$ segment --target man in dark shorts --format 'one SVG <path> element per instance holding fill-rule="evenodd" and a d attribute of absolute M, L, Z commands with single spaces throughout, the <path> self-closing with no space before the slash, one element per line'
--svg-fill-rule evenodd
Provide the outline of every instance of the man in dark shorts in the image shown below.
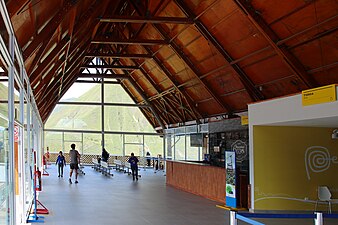
<path fill-rule="evenodd" d="M 80 155 L 78 151 L 76 150 L 75 149 L 76 144 L 71 144 L 71 150 L 69 151 L 70 163 L 70 172 L 69 183 L 72 184 L 72 180 L 71 180 L 73 172 L 74 169 L 75 171 L 75 183 L 78 183 L 77 176 L 78 178 L 78 169 L 79 169 L 78 165 L 80 162 Z"/>

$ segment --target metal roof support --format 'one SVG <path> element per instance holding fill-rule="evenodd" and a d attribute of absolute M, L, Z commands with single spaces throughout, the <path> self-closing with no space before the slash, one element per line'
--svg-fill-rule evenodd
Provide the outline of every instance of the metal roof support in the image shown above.
<path fill-rule="evenodd" d="M 191 19 L 182 17 L 160 17 L 154 16 L 154 17 L 134 16 L 121 16 L 115 15 L 111 17 L 108 17 L 100 18 L 100 22 L 103 23 L 113 23 L 117 22 L 128 23 L 161 23 L 180 24 L 191 24 L 195 23 Z"/>
<path fill-rule="evenodd" d="M 236 4 L 241 10 L 248 18 L 251 22 L 262 34 L 277 53 L 294 74 L 309 88 L 317 87 L 317 84 L 313 78 L 307 73 L 304 67 L 296 57 L 289 52 L 286 48 L 286 46 L 282 46 L 278 47 L 277 43 L 279 39 L 278 35 L 271 29 L 260 15 L 256 11 L 252 5 L 248 1 L 242 0 L 233 0 Z"/>
<path fill-rule="evenodd" d="M 153 104 L 147 100 L 147 98 L 143 93 L 142 91 L 137 84 L 132 78 L 129 74 L 129 78 L 128 80 L 130 83 L 140 95 L 145 101 L 146 103 L 147 104 L 151 106 L 150 108 L 153 114 L 156 118 L 163 130 L 166 128 L 164 124 L 163 124 L 161 119 L 160 119 L 158 114 L 155 110 Z M 127 73 L 129 72 L 127 71 L 126 71 Z"/>
<path fill-rule="evenodd" d="M 240 68 L 238 64 L 232 64 L 233 60 L 232 58 L 219 42 L 208 30 L 204 25 L 202 22 L 197 19 L 195 19 L 195 25 L 204 37 L 209 41 L 210 41 L 226 60 L 231 66 L 240 79 L 243 85 L 247 91 L 249 95 L 253 101 L 263 100 L 264 98 L 263 94 L 256 88 L 254 84 L 245 72 Z M 183 0 L 175 0 L 176 3 L 180 8 L 187 16 L 191 18 L 195 18 L 196 16 L 194 14 L 186 5 Z"/>
<path fill-rule="evenodd" d="M 209 93 L 216 102 L 225 110 L 229 113 L 233 112 L 232 111 L 232 109 L 225 103 L 210 89 L 206 83 L 205 84 L 201 78 L 200 80 L 200 76 L 202 76 L 201 72 L 199 71 L 191 61 L 184 53 L 178 45 L 173 41 L 169 44 L 171 47 L 176 53 L 188 66 L 194 73 L 195 76 L 204 87 Z M 152 25 L 155 27 L 162 36 L 168 40 L 170 39 L 170 38 L 163 28 L 159 25 L 157 24 Z"/>
<path fill-rule="evenodd" d="M 185 91 L 178 88 L 178 86 L 177 82 L 173 79 L 173 75 L 171 73 L 155 55 L 154 58 L 153 58 L 159 68 L 163 71 L 166 76 L 172 83 L 177 91 L 184 96 L 190 108 L 194 109 L 192 111 L 194 115 L 195 116 L 193 116 L 196 121 L 199 121 L 199 118 L 203 118 L 202 117 L 199 112 L 195 105 L 195 104 L 190 97 Z M 151 52 L 150 48 L 149 50 L 148 48 L 147 51 Z"/>
<path fill-rule="evenodd" d="M 160 93 L 161 92 L 155 82 L 151 79 L 149 74 L 141 67 L 140 66 L 140 71 L 141 71 L 143 75 L 153 87 L 156 91 L 158 93 Z M 168 105 L 171 111 L 172 113 L 173 111 L 174 116 L 180 120 L 182 123 L 183 121 L 183 120 L 181 116 L 177 113 L 175 109 L 176 109 L 170 102 L 166 101 L 165 101 Z M 163 98 L 163 96 L 160 97 Z"/>
<path fill-rule="evenodd" d="M 176 53 L 177 55 L 181 57 L 194 73 L 194 74 L 199 80 L 213 98 L 222 108 L 229 112 L 231 112 L 230 107 L 228 106 L 219 99 L 209 88 L 201 79 L 199 79 L 200 73 L 195 67 L 193 64 L 185 55 L 180 49 L 178 45 L 177 46 L 175 42 L 169 42 L 170 38 L 167 34 L 162 28 L 159 24 L 152 24 L 165 39 L 173 49 Z M 170 78 L 171 74 L 170 71 L 164 66 L 160 60 L 158 60 L 156 56 L 154 56 L 155 62 L 157 59 L 157 63 L 159 67 L 163 70 L 170 80 L 173 80 Z M 139 8 L 133 1 L 129 2 L 134 5 L 133 6 L 138 13 L 141 14 L 141 10 Z M 152 53 L 151 49 L 145 46 L 145 49 L 149 52 L 147 53 Z M 188 98 L 186 98 L 188 102 L 189 102 Z"/>
<path fill-rule="evenodd" d="M 130 54 L 112 53 L 87 53 L 85 57 L 89 58 L 93 57 L 100 58 L 123 58 L 134 59 L 145 58 L 147 59 L 152 58 L 152 55 L 148 54 Z"/>
<path fill-rule="evenodd" d="M 81 68 L 98 69 L 115 69 L 132 70 L 136 70 L 140 68 L 137 66 L 127 66 L 111 65 L 84 65 L 82 66 L 81 67 Z"/>
<path fill-rule="evenodd" d="M 166 45 L 167 43 L 167 41 L 166 40 L 144 39 L 135 39 L 137 38 L 129 39 L 125 38 L 121 39 L 113 38 L 100 37 L 96 37 L 90 42 L 93 44 L 115 44 L 134 45 Z"/>

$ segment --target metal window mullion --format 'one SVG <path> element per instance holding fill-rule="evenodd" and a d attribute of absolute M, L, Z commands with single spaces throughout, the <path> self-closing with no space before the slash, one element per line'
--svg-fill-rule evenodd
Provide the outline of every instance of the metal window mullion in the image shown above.
<path fill-rule="evenodd" d="M 125 136 L 126 135 L 122 134 L 123 142 L 122 140 L 123 144 L 123 156 L 125 156 Z"/>
<path fill-rule="evenodd" d="M 102 140 L 101 141 L 101 145 L 103 149 L 105 147 L 104 130 L 104 114 L 105 116 L 104 111 L 104 78 L 101 78 L 101 134 L 102 132 L 101 136 Z"/>
<path fill-rule="evenodd" d="M 9 122 L 8 126 L 9 152 L 9 169 L 8 173 L 9 189 L 8 194 L 9 192 L 9 208 L 12 209 L 16 209 L 15 201 L 15 197 L 14 190 L 15 190 L 14 183 L 15 179 L 14 174 L 14 168 L 15 164 L 14 159 L 14 107 L 14 67 L 13 63 L 14 59 L 14 36 L 10 34 L 9 41 L 9 53 L 11 57 L 12 62 L 8 69 L 9 69 L 8 78 L 8 114 Z M 14 225 L 15 223 L 16 218 L 16 214 L 15 210 L 10 210 L 10 220 L 9 218 L 10 224 Z"/>

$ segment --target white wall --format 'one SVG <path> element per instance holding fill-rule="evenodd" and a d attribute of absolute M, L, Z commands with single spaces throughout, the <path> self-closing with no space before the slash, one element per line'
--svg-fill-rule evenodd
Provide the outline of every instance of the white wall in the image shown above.
<path fill-rule="evenodd" d="M 338 127 L 338 101 L 307 106 L 302 106 L 302 95 L 300 94 L 290 96 L 256 103 L 248 105 L 249 127 L 249 153 L 250 173 L 251 195 L 251 199 L 252 211 L 254 208 L 254 162 L 253 131 L 253 125 L 263 125 L 294 126 L 326 127 Z"/>

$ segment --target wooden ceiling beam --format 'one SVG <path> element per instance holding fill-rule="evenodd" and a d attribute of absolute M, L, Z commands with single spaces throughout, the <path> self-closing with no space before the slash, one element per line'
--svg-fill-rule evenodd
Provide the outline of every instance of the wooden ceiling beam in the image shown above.
<path fill-rule="evenodd" d="M 216 49 L 220 52 L 223 57 L 231 66 L 237 76 L 238 76 L 246 90 L 249 95 L 253 101 L 257 101 L 265 99 L 265 98 L 261 92 L 256 88 L 254 84 L 246 73 L 241 69 L 239 65 L 235 63 L 235 64 L 231 63 L 234 61 L 230 55 L 224 48 L 220 43 L 208 30 L 205 26 L 200 20 L 196 19 L 195 21 L 195 25 L 204 37 L 213 44 Z M 176 3 L 185 14 L 189 17 L 195 18 L 196 17 L 192 11 L 191 11 L 183 0 L 175 0 Z"/>
<path fill-rule="evenodd" d="M 146 59 L 152 58 L 152 55 L 148 54 L 130 54 L 112 53 L 88 53 L 84 56 L 89 58 L 93 57 L 100 58 L 126 58 L 131 59 L 148 58 Z"/>
<path fill-rule="evenodd" d="M 58 58 L 60 53 L 62 52 L 69 42 L 70 40 L 68 36 L 67 36 L 62 40 L 58 43 L 58 44 L 52 51 L 48 56 L 48 57 L 44 59 L 44 60 L 33 73 L 29 75 L 32 84 L 34 85 L 37 81 L 37 80 L 41 79 L 41 74 L 43 74 L 43 72 L 50 68 L 51 64 L 55 62 L 56 59 L 59 60 Z"/>
<path fill-rule="evenodd" d="M 23 7 L 27 6 L 31 1 L 32 0 L 9 0 L 6 5 L 8 13 L 11 19 L 14 15 L 19 14 L 19 11 L 22 11 Z"/>
<path fill-rule="evenodd" d="M 118 22 L 125 23 L 149 23 L 153 24 L 157 23 L 161 24 L 165 23 L 174 24 L 193 24 L 194 22 L 193 20 L 189 18 L 177 17 L 162 17 L 158 16 L 153 17 L 133 16 L 117 16 L 113 15 L 115 16 L 101 18 L 99 19 L 101 23 L 114 23 Z"/>
<path fill-rule="evenodd" d="M 141 39 L 122 39 L 110 38 L 100 37 L 96 37 L 90 42 L 93 44 L 114 44 L 133 45 L 164 45 L 168 44 L 167 41 L 163 40 L 157 40 L 147 39 L 149 40 Z"/>
<path fill-rule="evenodd" d="M 224 102 L 209 88 L 207 84 L 206 84 L 199 78 L 202 74 L 201 73 L 190 60 L 181 49 L 174 41 L 170 42 L 169 40 L 171 39 L 167 33 L 161 26 L 160 24 L 153 24 L 153 26 L 161 35 L 168 43 L 174 51 L 185 63 L 194 73 L 195 76 L 220 107 L 229 113 L 231 113 L 232 109 Z M 144 5 L 138 5 L 134 3 L 131 1 L 132 4 L 135 9 L 138 13 L 140 15 L 142 11 L 139 7 L 144 7 Z M 157 62 L 158 66 L 160 66 L 162 70 L 166 73 L 165 71 L 171 72 L 164 66 L 163 66 L 162 62 Z M 150 48 L 145 47 L 149 54 Z M 154 61 L 158 60 L 154 55 Z"/>
<path fill-rule="evenodd" d="M 273 31 L 260 15 L 259 15 L 255 9 L 251 4 L 251 3 L 245 0 L 233 0 L 236 5 L 249 20 L 265 38 L 274 50 L 275 50 L 282 60 L 295 75 L 304 83 L 307 88 L 313 88 L 318 86 L 317 82 L 307 73 L 304 67 L 298 59 L 291 53 L 287 50 L 286 46 L 282 45 L 283 46 L 278 46 L 277 44 L 280 39 L 277 34 Z"/>
<path fill-rule="evenodd" d="M 76 5 L 79 1 L 77 1 L 67 0 L 64 4 L 63 6 L 56 14 L 40 32 L 40 33 L 36 35 L 31 43 L 24 49 L 23 54 L 24 60 L 25 60 L 31 56 L 39 46 L 41 46 L 44 42 L 48 42 L 51 38 L 62 21 L 67 15 Z"/>

